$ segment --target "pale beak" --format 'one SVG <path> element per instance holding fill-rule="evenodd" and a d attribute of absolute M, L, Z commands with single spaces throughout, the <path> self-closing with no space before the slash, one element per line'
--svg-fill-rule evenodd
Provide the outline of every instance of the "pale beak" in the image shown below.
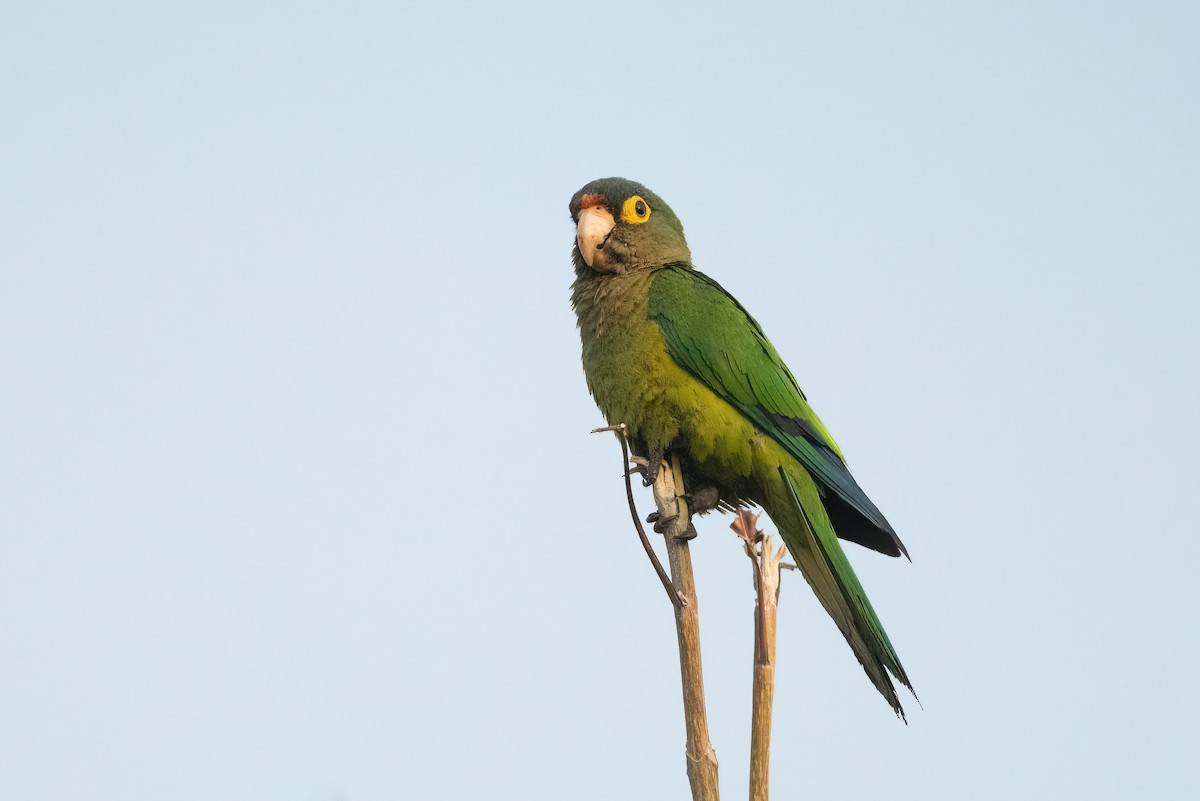
<path fill-rule="evenodd" d="M 599 207 L 589 207 L 580 211 L 577 226 L 577 241 L 580 253 L 586 264 L 590 267 L 598 269 L 602 266 L 595 263 L 597 259 L 597 251 L 602 249 L 604 243 L 615 226 L 614 217 L 606 210 Z M 604 262 L 602 253 L 599 262 Z"/>

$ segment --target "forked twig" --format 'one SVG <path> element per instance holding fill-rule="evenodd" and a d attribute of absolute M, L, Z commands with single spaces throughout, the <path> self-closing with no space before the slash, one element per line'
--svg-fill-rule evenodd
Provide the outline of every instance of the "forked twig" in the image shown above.
<path fill-rule="evenodd" d="M 688 543 L 688 538 L 695 535 L 686 499 L 682 468 L 678 454 L 659 464 L 657 475 L 647 477 L 653 479 L 653 493 L 658 515 L 656 529 L 663 534 L 671 572 L 669 579 L 652 547 L 641 523 L 633 496 L 626 425 L 620 424 L 595 429 L 593 433 L 613 430 L 621 444 L 625 483 L 630 512 L 642 543 L 673 605 L 680 659 L 680 670 L 686 737 L 686 769 L 694 801 L 719 801 L 718 761 L 709 737 L 701 662 L 697 596 Z"/>
<path fill-rule="evenodd" d="M 628 504 L 634 524 L 644 549 L 654 568 L 672 604 L 678 608 L 687 605 L 686 600 L 680 597 L 657 556 L 644 529 L 637 509 L 632 487 L 630 466 L 631 462 L 627 437 L 627 428 L 625 424 L 621 424 L 593 429 L 591 433 L 597 433 L 610 431 L 615 433 L 621 446 L 625 487 L 626 487 Z"/>

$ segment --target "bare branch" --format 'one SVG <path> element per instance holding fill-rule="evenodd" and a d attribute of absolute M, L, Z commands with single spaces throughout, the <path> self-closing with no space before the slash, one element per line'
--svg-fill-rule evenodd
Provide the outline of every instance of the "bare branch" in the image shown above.
<path fill-rule="evenodd" d="M 694 535 L 684 494 L 684 484 L 678 456 L 673 454 L 669 464 L 663 463 L 653 486 L 653 490 L 665 541 L 674 584 L 686 605 L 675 608 L 687 741 L 687 772 L 694 801 L 718 801 L 719 795 L 717 758 L 709 737 L 701 661 L 698 610 L 688 538 Z"/>
<path fill-rule="evenodd" d="M 780 585 L 780 570 L 786 550 L 783 546 L 773 553 L 771 537 L 765 536 L 757 527 L 757 516 L 746 510 L 740 510 L 737 518 L 731 526 L 743 543 L 743 548 L 752 562 L 756 596 L 755 613 L 755 653 L 753 681 L 750 780 L 750 801 L 768 801 L 771 720 L 773 703 L 777 608 Z"/>

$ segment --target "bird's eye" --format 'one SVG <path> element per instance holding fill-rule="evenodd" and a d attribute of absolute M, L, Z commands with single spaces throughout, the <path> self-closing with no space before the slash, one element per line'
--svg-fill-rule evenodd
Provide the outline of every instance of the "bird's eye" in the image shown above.
<path fill-rule="evenodd" d="M 635 195 L 626 200 L 622 209 L 622 218 L 626 223 L 635 224 L 641 224 L 646 222 L 649 218 L 651 210 L 645 200 L 641 197 Z"/>

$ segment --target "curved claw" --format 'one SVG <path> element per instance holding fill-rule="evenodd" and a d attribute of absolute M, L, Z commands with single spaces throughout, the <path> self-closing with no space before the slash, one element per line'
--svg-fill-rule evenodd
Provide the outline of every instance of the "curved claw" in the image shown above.
<path fill-rule="evenodd" d="M 652 486 L 657 479 L 659 471 L 665 456 L 665 450 L 660 448 L 650 453 L 643 468 L 643 485 L 646 487 Z"/>

